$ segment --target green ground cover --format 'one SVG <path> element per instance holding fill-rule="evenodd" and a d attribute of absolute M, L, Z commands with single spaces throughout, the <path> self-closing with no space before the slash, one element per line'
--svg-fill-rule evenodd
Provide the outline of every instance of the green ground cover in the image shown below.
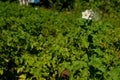
<path fill-rule="evenodd" d="M 120 80 L 120 27 L 119 23 L 120 19 L 119 10 L 111 8 L 107 16 L 107 13 L 103 16 L 96 20 L 85 20 L 81 18 L 82 10 L 77 10 L 75 9 L 69 12 L 65 11 L 62 12 L 50 9 L 47 9 L 39 6 L 37 10 L 30 6 L 21 6 L 15 3 L 4 2 L 0 2 L 0 80 Z M 99 15 L 101 14 L 103 13 L 99 13 Z M 94 10 L 94 5 L 93 8 Z M 98 17 L 100 16 L 95 16 Z"/>

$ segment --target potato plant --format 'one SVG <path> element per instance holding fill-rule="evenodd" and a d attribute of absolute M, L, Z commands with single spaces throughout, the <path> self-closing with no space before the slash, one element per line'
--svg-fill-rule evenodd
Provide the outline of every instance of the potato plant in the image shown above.
<path fill-rule="evenodd" d="M 114 23 L 115 24 L 111 23 L 108 17 L 104 20 L 100 19 L 96 21 L 97 20 L 86 20 L 81 17 L 82 12 L 79 12 L 79 14 L 70 13 L 54 11 L 54 10 L 47 9 L 40 7 L 36 10 L 32 7 L 31 6 L 25 7 L 27 6 L 19 6 L 18 4 L 14 3 L 4 2 L 6 3 L 0 2 L 0 57 L 0 80 L 119 80 L 120 78 L 120 30 L 119 25 L 115 25 L 119 23 L 118 22 Z"/>

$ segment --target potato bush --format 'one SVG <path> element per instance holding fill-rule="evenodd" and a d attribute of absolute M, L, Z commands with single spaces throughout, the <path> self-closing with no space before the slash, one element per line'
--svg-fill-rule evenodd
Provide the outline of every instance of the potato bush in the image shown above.
<path fill-rule="evenodd" d="M 119 22 L 116 22 L 120 20 L 120 19 L 117 18 L 116 20 L 110 17 L 112 13 L 111 13 L 105 17 L 107 18 L 103 20 L 102 19 L 96 20 L 98 21 L 85 20 L 81 18 L 81 12 L 79 12 L 79 14 L 73 12 L 73 11 L 69 13 L 56 11 L 40 7 L 38 7 L 38 10 L 35 10 L 34 7 L 28 6 L 29 7 L 23 6 L 19 6 L 18 4 L 14 3 L 4 2 L 6 3 L 0 2 L 0 57 L 0 80 L 119 80 L 120 78 L 120 33 Z M 115 14 L 119 16 L 119 12 L 115 12 Z M 112 22 L 110 21 L 114 21 L 114 23 Z"/>

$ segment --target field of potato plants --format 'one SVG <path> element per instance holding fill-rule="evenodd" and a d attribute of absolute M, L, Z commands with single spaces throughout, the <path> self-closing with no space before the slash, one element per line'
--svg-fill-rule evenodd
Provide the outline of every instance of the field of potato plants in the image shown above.
<path fill-rule="evenodd" d="M 0 80 L 120 80 L 120 10 L 112 8 L 109 11 L 108 16 L 106 12 L 101 16 L 101 12 L 98 13 L 94 11 L 94 5 L 91 10 L 87 9 L 76 10 L 80 8 L 77 8 L 71 11 L 59 11 L 37 6 L 36 8 L 32 6 L 21 6 L 16 3 L 2 2 L 0 0 Z M 89 15 L 89 10 L 95 13 L 88 18 L 87 15 Z"/>

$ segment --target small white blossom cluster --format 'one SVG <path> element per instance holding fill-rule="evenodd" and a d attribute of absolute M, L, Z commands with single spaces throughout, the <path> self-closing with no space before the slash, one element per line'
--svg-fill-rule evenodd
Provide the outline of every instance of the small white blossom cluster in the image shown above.
<path fill-rule="evenodd" d="M 92 20 L 93 16 L 94 18 L 94 13 L 91 9 L 89 10 L 84 11 L 86 12 L 82 12 L 82 17 L 83 19 L 87 19 Z"/>

